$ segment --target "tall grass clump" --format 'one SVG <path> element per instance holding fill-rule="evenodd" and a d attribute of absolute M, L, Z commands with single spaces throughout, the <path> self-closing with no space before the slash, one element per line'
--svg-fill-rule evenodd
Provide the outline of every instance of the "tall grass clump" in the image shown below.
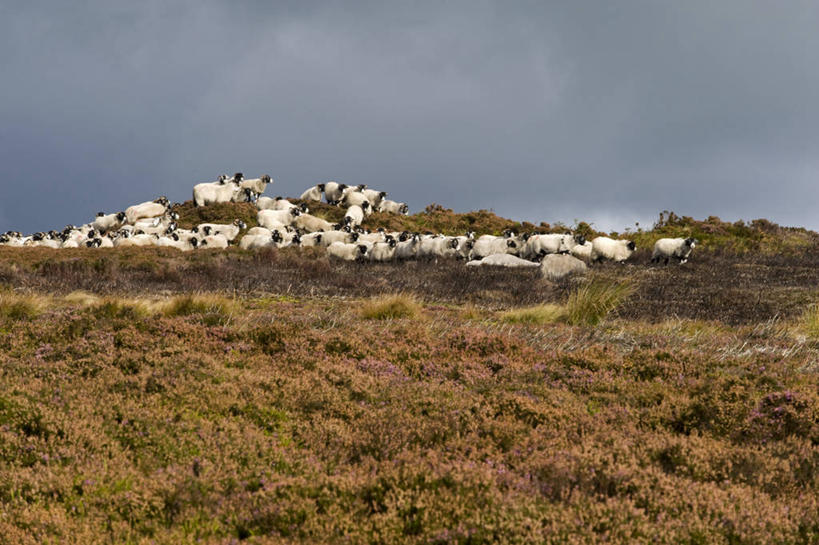
<path fill-rule="evenodd" d="M 804 313 L 802 317 L 803 326 L 809 336 L 813 338 L 819 338 L 819 305 L 811 305 Z"/>
<path fill-rule="evenodd" d="M 544 304 L 535 306 L 511 310 L 501 314 L 501 320 L 508 323 L 539 324 L 553 323 L 565 320 L 566 316 L 566 312 L 565 308 L 558 305 L 550 304 Z"/>
<path fill-rule="evenodd" d="M 376 297 L 364 303 L 361 310 L 361 316 L 365 319 L 373 319 L 382 320 L 402 318 L 415 318 L 419 316 L 421 312 L 421 305 L 417 302 L 413 296 L 404 294 L 389 295 Z"/>
<path fill-rule="evenodd" d="M 0 317 L 18 321 L 33 319 L 42 313 L 48 305 L 49 299 L 43 296 L 28 294 L 18 294 L 11 292 L 0 293 Z"/>
<path fill-rule="evenodd" d="M 573 325 L 580 325 L 593 326 L 597 325 L 605 319 L 607 315 L 621 305 L 634 291 L 634 287 L 628 282 L 593 280 L 571 293 L 566 304 L 566 321 Z"/>
<path fill-rule="evenodd" d="M 237 309 L 236 301 L 217 294 L 198 294 L 196 295 L 187 295 L 174 297 L 165 304 L 162 312 L 166 317 L 189 316 L 198 315 L 206 325 L 222 325 L 227 324 Z"/>

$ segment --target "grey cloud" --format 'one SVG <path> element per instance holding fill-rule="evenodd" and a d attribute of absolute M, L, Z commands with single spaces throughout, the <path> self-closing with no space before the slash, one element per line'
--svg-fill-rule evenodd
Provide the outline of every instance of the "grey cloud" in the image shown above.
<path fill-rule="evenodd" d="M 276 180 L 272 194 L 296 195 L 307 186 L 330 178 L 382 187 L 417 210 L 434 201 L 459 210 L 486 208 L 519 219 L 571 222 L 577 218 L 615 229 L 651 221 L 663 208 L 698 217 L 714 214 L 728 219 L 766 217 L 781 223 L 819 228 L 814 208 L 819 196 L 816 182 L 819 74 L 813 68 L 819 7 L 807 2 L 625 2 L 607 4 L 576 2 L 343 2 L 243 3 L 210 1 L 22 3 L 0 7 L 0 63 L 15 84 L 0 89 L 0 159 L 6 170 L 5 214 L 0 216 L 0 229 L 36 230 L 85 221 L 99 210 L 112 211 L 165 193 L 173 200 L 188 199 L 191 186 L 226 171 L 269 172 Z"/>

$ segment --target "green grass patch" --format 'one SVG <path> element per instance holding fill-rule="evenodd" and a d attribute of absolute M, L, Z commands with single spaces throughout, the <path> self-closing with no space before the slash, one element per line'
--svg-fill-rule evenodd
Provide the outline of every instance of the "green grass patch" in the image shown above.
<path fill-rule="evenodd" d="M 602 322 L 610 313 L 621 305 L 634 291 L 634 287 L 627 282 L 593 280 L 571 293 L 566 304 L 566 321 L 573 325 L 595 326 Z"/>
<path fill-rule="evenodd" d="M 374 298 L 365 303 L 361 310 L 361 316 L 366 319 L 373 319 L 382 320 L 404 318 L 417 318 L 421 312 L 421 306 L 412 295 L 400 294 L 382 296 Z"/>
<path fill-rule="evenodd" d="M 565 321 L 566 317 L 566 309 L 560 305 L 550 304 L 544 304 L 530 307 L 515 309 L 502 313 L 500 317 L 502 321 L 509 323 L 538 324 L 544 324 Z"/>

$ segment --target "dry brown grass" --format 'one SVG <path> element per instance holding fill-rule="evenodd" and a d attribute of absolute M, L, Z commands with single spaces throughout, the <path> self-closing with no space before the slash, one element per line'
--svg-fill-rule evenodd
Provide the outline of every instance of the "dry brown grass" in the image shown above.
<path fill-rule="evenodd" d="M 546 304 L 529 307 L 516 309 L 504 312 L 500 316 L 502 321 L 510 323 L 539 324 L 554 323 L 566 320 L 567 315 L 565 306 L 551 304 Z"/>
<path fill-rule="evenodd" d="M 422 308 L 416 298 L 408 294 L 394 294 L 375 297 L 363 303 L 360 313 L 362 318 L 372 320 L 386 320 L 406 318 L 418 318 L 421 314 Z"/>
<path fill-rule="evenodd" d="M 32 319 L 38 316 L 48 308 L 50 301 L 50 297 L 34 294 L 23 294 L 7 291 L 0 293 L 0 316 L 4 317 L 11 320 L 18 320 L 22 321 Z"/>

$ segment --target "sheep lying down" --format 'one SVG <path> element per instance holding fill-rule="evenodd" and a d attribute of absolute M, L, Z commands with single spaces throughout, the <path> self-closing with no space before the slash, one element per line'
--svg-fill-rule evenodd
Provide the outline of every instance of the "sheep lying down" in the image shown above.
<path fill-rule="evenodd" d="M 481 259 L 469 261 L 466 266 L 498 266 L 514 268 L 536 268 L 541 267 L 539 263 L 532 262 L 509 254 L 492 254 Z"/>

